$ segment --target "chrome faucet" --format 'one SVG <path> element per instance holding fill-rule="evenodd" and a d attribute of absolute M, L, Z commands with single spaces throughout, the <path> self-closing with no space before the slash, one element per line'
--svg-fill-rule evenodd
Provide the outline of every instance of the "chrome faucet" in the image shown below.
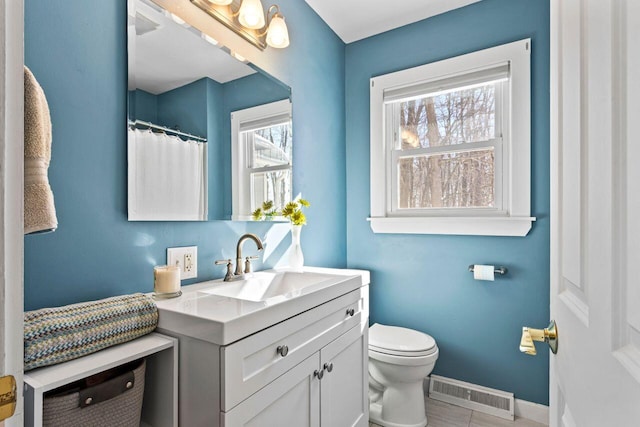
<path fill-rule="evenodd" d="M 238 276 L 243 274 L 242 269 L 242 246 L 245 240 L 250 239 L 254 241 L 259 251 L 264 249 L 262 241 L 260 239 L 256 234 L 248 233 L 241 236 L 238 241 L 236 249 L 236 266 L 235 270 L 234 275 Z M 251 271 L 245 271 L 246 274 Z"/>
<path fill-rule="evenodd" d="M 223 281 L 231 281 L 241 279 L 245 273 L 251 273 L 251 267 L 250 260 L 258 257 L 247 257 L 246 256 L 244 274 L 242 268 L 242 246 L 245 240 L 250 239 L 254 241 L 259 251 L 264 250 L 263 243 L 257 235 L 250 233 L 248 233 L 241 236 L 237 242 L 236 253 L 236 266 L 234 272 L 231 259 L 214 261 L 216 265 L 222 264 L 226 264 L 227 268 L 226 274 Z"/>

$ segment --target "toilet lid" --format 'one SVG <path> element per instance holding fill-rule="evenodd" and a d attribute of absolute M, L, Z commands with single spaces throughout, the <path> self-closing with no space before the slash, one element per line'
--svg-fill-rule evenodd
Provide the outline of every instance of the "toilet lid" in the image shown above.
<path fill-rule="evenodd" d="M 413 356 L 419 356 L 428 354 L 436 350 L 436 342 L 432 337 L 424 333 L 410 329 L 400 327 L 375 324 L 369 328 L 369 346 L 371 350 L 378 351 L 383 353 Z"/>

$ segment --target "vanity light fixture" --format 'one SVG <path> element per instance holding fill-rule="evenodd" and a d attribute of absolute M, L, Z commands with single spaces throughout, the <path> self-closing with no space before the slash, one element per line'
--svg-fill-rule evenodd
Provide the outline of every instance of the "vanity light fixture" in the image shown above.
<path fill-rule="evenodd" d="M 285 20 L 277 5 L 271 5 L 267 10 L 266 17 L 261 0 L 190 0 L 193 4 L 263 51 L 268 46 L 275 48 L 284 48 L 289 46 L 289 36 Z"/>

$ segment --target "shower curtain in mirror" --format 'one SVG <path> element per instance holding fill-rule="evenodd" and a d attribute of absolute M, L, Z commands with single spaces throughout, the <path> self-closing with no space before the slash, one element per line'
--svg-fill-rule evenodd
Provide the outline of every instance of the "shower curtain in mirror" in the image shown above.
<path fill-rule="evenodd" d="M 175 136 L 170 136 L 163 133 L 155 133 L 148 130 L 129 129 L 128 134 L 128 220 L 207 220 L 206 191 L 207 186 L 206 155 L 206 144 L 190 140 L 185 141 Z"/>

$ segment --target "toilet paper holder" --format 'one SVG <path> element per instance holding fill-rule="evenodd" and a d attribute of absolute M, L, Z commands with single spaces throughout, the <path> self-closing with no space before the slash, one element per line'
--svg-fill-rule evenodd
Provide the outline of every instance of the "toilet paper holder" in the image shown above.
<path fill-rule="evenodd" d="M 494 269 L 494 273 L 496 274 L 505 275 L 508 271 L 508 269 L 506 267 L 502 266 L 498 267 L 495 267 Z M 468 270 L 468 271 L 473 273 L 474 271 L 474 265 L 469 265 Z"/>

